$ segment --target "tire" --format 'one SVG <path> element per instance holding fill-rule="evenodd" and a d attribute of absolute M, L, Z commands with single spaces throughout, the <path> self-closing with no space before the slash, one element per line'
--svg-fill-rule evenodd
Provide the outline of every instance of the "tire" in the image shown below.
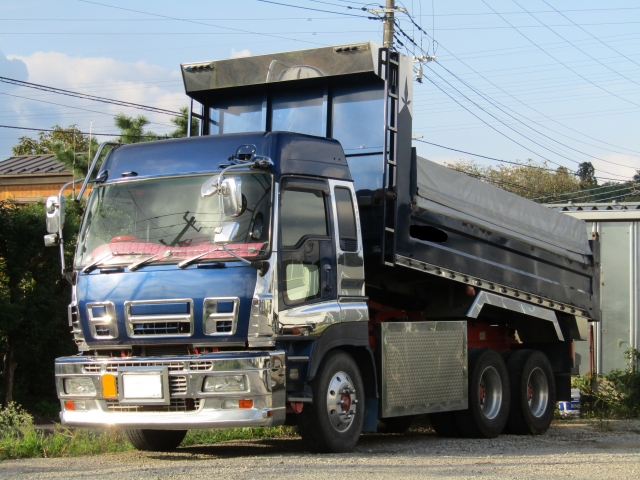
<path fill-rule="evenodd" d="M 432 413 L 428 415 L 431 426 L 439 437 L 450 438 L 458 438 L 462 436 L 461 432 L 457 425 L 454 412 L 439 412 L 437 413 Z"/>
<path fill-rule="evenodd" d="M 123 431 L 129 441 L 137 450 L 146 451 L 170 451 L 178 447 L 186 435 L 187 430 L 161 430 L 139 429 L 132 429 Z"/>
<path fill-rule="evenodd" d="M 510 432 L 514 434 L 525 435 L 540 435 L 547 431 L 552 421 L 556 402 L 556 392 L 554 376 L 549 360 L 544 353 L 534 350 L 520 350 L 513 353 L 509 359 L 507 366 L 511 388 L 511 405 L 507 425 Z"/>
<path fill-rule="evenodd" d="M 454 412 L 456 423 L 463 436 L 470 438 L 496 438 L 502 431 L 508 421 L 510 401 L 510 392 L 507 368 L 501 355 L 492 349 L 479 348 L 470 350 L 468 362 L 469 381 L 468 385 L 468 409 Z"/>
<path fill-rule="evenodd" d="M 415 416 L 411 415 L 409 416 L 393 417 L 380 419 L 381 426 L 378 428 L 378 432 L 385 433 L 393 433 L 402 434 L 406 432 L 410 428 Z"/>
<path fill-rule="evenodd" d="M 341 453 L 350 452 L 355 447 L 363 427 L 365 410 L 364 405 L 364 388 L 362 379 L 357 365 L 351 356 L 344 352 L 337 350 L 328 353 L 323 360 L 311 385 L 313 393 L 313 403 L 304 405 L 302 412 L 298 416 L 298 430 L 308 449 L 318 453 Z"/>

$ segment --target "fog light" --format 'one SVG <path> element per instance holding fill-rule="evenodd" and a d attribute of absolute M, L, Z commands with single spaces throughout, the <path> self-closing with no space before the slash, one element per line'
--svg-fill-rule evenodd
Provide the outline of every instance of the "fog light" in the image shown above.
<path fill-rule="evenodd" d="M 222 402 L 222 407 L 225 409 L 233 409 L 238 408 L 238 400 L 226 400 Z"/>
<path fill-rule="evenodd" d="M 203 386 L 203 392 L 211 393 L 218 392 L 243 392 L 247 390 L 247 379 L 245 375 L 228 375 L 224 376 L 206 376 Z"/>
<path fill-rule="evenodd" d="M 71 395 L 96 396 L 96 390 L 93 381 L 92 377 L 73 377 L 64 379 L 64 389 L 66 394 Z"/>

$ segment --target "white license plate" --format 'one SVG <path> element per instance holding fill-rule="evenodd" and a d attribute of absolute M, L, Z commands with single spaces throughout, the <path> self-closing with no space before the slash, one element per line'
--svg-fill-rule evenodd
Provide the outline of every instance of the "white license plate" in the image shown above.
<path fill-rule="evenodd" d="M 126 399 L 163 399 L 163 393 L 162 376 L 158 373 L 152 374 L 124 374 L 122 378 L 124 392 L 122 396 Z"/>

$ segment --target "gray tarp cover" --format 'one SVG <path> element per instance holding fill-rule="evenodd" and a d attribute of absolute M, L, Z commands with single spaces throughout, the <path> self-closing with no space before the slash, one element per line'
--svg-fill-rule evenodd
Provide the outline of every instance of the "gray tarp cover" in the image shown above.
<path fill-rule="evenodd" d="M 417 161 L 418 207 L 484 228 L 496 233 L 519 240 L 546 250 L 566 256 L 570 252 L 581 255 L 591 255 L 585 223 L 567 215 L 553 211 L 536 203 L 451 169 L 419 157 Z"/>

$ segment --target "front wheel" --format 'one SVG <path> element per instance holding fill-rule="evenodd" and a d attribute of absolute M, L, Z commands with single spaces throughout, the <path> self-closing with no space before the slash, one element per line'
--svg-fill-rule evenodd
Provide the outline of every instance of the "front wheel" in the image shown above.
<path fill-rule="evenodd" d="M 171 451 L 178 447 L 187 434 L 186 430 L 161 430 L 139 429 L 131 429 L 123 431 L 129 441 L 137 450 L 146 451 Z"/>
<path fill-rule="evenodd" d="M 323 361 L 312 383 L 313 403 L 304 405 L 303 411 L 298 415 L 298 430 L 303 440 L 311 451 L 322 453 L 344 453 L 353 450 L 358 440 L 363 427 L 364 419 L 364 388 L 361 376 L 357 365 L 351 356 L 341 351 L 333 351 L 328 354 Z"/>
<path fill-rule="evenodd" d="M 510 401 L 510 389 L 507 369 L 502 356 L 495 351 L 489 349 L 480 348 L 470 350 L 468 361 L 469 371 L 468 392 L 468 409 L 455 412 L 456 422 L 463 436 L 473 438 L 495 438 L 501 433 L 508 420 Z"/>

